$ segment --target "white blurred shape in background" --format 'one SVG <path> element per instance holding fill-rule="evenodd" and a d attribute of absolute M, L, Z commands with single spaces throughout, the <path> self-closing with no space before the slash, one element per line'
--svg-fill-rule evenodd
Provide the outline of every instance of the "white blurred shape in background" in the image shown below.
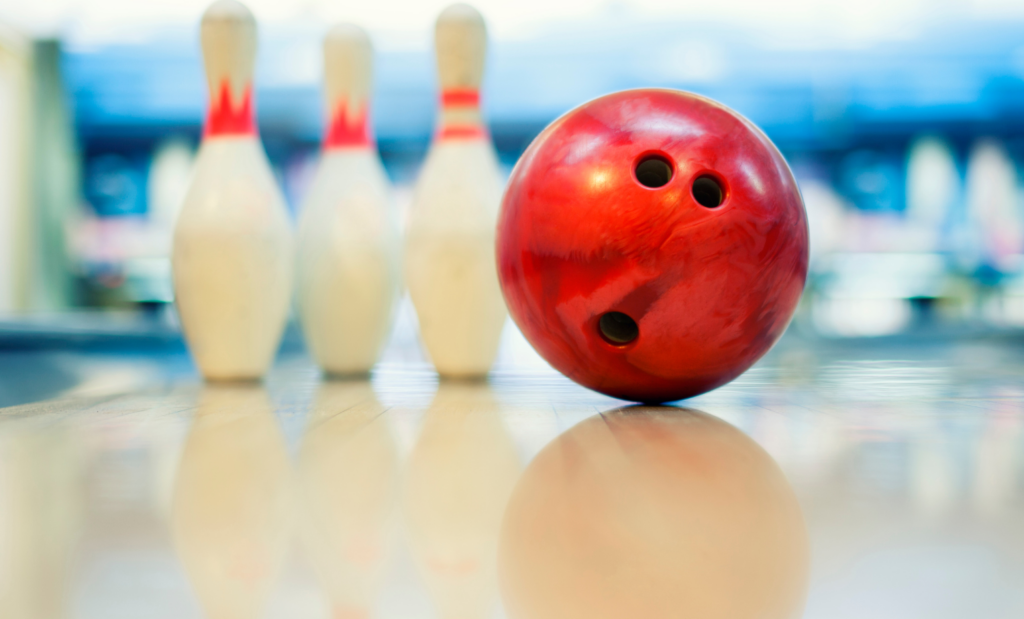
<path fill-rule="evenodd" d="M 887 335 L 899 332 L 909 324 L 912 314 L 909 301 L 899 298 L 845 298 L 824 297 L 815 300 L 813 311 L 814 325 L 819 332 L 828 336 L 851 337 L 869 337 Z"/>
<path fill-rule="evenodd" d="M 810 240 L 810 261 L 812 270 L 819 265 L 822 257 L 844 249 L 844 238 L 848 231 L 845 226 L 846 214 L 850 207 L 836 191 L 827 183 L 812 178 L 799 182 L 807 214 Z"/>
<path fill-rule="evenodd" d="M 934 136 L 923 136 L 916 139 L 909 150 L 907 168 L 906 195 L 906 234 L 904 240 L 908 251 L 935 251 L 940 249 L 942 230 L 952 208 L 960 196 L 960 182 L 952 149 L 946 141 Z"/>
<path fill-rule="evenodd" d="M 164 228 L 171 234 L 190 182 L 195 155 L 194 151 L 188 142 L 180 138 L 170 138 L 158 146 L 153 156 L 147 183 L 147 193 L 150 219 L 154 225 Z M 168 235 L 166 247 L 170 247 L 171 239 Z"/>
<path fill-rule="evenodd" d="M 155 149 L 148 176 L 146 190 L 149 209 L 147 221 L 139 223 L 145 228 L 142 235 L 147 241 L 125 257 L 125 273 L 133 299 L 143 301 L 169 301 L 174 298 L 170 281 L 170 255 L 174 226 L 191 179 L 195 157 L 194 150 L 188 142 L 178 137 L 172 137 L 159 144 Z"/>
<path fill-rule="evenodd" d="M 1017 186 L 1017 174 L 1013 163 L 1002 144 L 992 139 L 982 139 L 972 149 L 967 166 L 965 195 L 968 221 L 971 227 L 977 230 L 981 242 L 979 259 L 1000 270 L 1006 271 L 1012 268 L 1024 245 L 1024 230 Z"/>

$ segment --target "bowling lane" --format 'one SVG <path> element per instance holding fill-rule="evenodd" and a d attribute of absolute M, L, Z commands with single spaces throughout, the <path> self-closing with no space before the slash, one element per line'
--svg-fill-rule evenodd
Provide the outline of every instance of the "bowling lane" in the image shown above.
<path fill-rule="evenodd" d="M 498 565 L 512 615 L 618 617 L 628 607 L 653 616 L 681 608 L 698 616 L 744 617 L 760 607 L 779 617 L 798 616 L 805 557 L 810 556 L 810 584 L 802 616 L 809 618 L 884 617 L 917 618 L 1019 617 L 1024 615 L 1024 380 L 1024 347 L 1019 339 L 804 341 L 790 334 L 768 357 L 731 385 L 684 403 L 685 409 L 633 407 L 580 388 L 540 364 L 513 341 L 506 341 L 499 365 L 487 383 L 440 382 L 414 352 L 393 349 L 370 380 L 321 381 L 306 356 L 285 353 L 264 385 L 202 386 L 180 351 L 0 351 L 8 400 L 33 401 L 0 409 L 0 617 L 135 617 L 498 617 Z M 795 497 L 806 521 L 807 539 L 788 497 Z"/>

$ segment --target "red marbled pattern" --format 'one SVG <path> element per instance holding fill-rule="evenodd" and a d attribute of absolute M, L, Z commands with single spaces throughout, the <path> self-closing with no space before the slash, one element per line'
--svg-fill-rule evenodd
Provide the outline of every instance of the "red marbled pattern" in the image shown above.
<path fill-rule="evenodd" d="M 643 89 L 611 94 L 582 105 L 555 121 L 534 140 L 514 169 L 503 200 L 497 231 L 497 259 L 500 281 L 510 313 L 529 341 L 549 363 L 578 383 L 614 397 L 643 402 L 671 401 L 697 395 L 729 382 L 762 357 L 784 332 L 795 310 L 806 279 L 808 255 L 807 219 L 796 183 L 782 155 L 757 127 L 731 110 L 706 98 L 673 90 Z M 624 346 L 609 345 L 598 333 L 598 318 L 608 311 L 623 311 L 639 323 L 639 338 Z M 632 173 L 637 161 L 647 153 L 660 153 L 674 164 L 674 175 L 667 185 L 654 189 L 640 185 Z M 723 182 L 726 200 L 712 210 L 697 203 L 690 191 L 696 177 L 711 173 Z"/>
<path fill-rule="evenodd" d="M 255 117 L 253 106 L 251 84 L 247 84 L 242 97 L 242 101 L 237 104 L 233 100 L 229 79 L 225 78 L 220 83 L 219 93 L 211 101 L 204 129 L 204 137 L 210 137 L 224 135 L 256 135 Z"/>
<path fill-rule="evenodd" d="M 324 149 L 338 148 L 367 147 L 372 143 L 367 103 L 363 105 L 354 113 L 350 113 L 346 100 L 341 100 L 337 105 L 331 117 L 324 139 Z"/>

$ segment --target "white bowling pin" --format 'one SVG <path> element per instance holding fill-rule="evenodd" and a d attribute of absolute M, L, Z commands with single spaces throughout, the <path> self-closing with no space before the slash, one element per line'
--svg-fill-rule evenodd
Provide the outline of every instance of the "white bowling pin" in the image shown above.
<path fill-rule="evenodd" d="M 247 8 L 235 0 L 218 0 L 208 8 L 202 19 L 201 36 L 211 101 L 203 139 L 196 162 L 195 174 L 176 224 L 172 260 L 176 301 L 186 341 L 202 374 L 209 380 L 256 379 L 265 374 L 279 345 L 289 307 L 292 270 L 291 231 L 285 204 L 255 130 L 252 78 L 256 47 L 256 22 Z"/>
<path fill-rule="evenodd" d="M 377 360 L 390 329 L 398 287 L 398 234 L 385 173 L 374 147 L 369 120 L 372 67 L 372 49 L 368 35 L 357 26 L 346 24 L 333 27 L 324 40 L 325 94 L 328 123 L 321 160 L 299 219 L 298 300 L 302 325 L 311 353 L 327 373 L 340 375 L 366 373 Z"/>
<path fill-rule="evenodd" d="M 304 550 L 330 600 L 334 619 L 371 618 L 397 538 L 399 483 L 400 472 L 398 450 L 384 406 L 376 398 L 368 381 L 326 381 L 319 388 L 298 459 L 301 524 L 299 534 Z"/>
<path fill-rule="evenodd" d="M 419 318 L 421 337 L 438 373 L 447 376 L 476 376 L 486 374 L 496 355 L 506 311 L 497 279 L 494 251 L 495 231 L 502 186 L 494 150 L 479 110 L 479 89 L 483 74 L 486 46 L 486 32 L 483 18 L 473 7 L 457 3 L 444 10 L 437 20 L 435 38 L 442 102 L 437 132 L 416 187 L 408 224 L 405 264 L 406 281 Z"/>

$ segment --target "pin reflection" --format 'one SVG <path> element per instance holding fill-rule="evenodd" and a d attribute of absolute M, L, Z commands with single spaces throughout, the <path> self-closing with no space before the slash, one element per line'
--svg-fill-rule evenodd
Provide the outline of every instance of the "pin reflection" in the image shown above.
<path fill-rule="evenodd" d="M 283 440 L 265 389 L 255 385 L 207 386 L 202 392 L 178 471 L 172 507 L 172 527 L 178 555 L 191 581 L 206 615 L 211 618 L 254 618 L 260 616 L 280 570 L 289 535 L 290 509 L 288 481 L 290 470 Z"/>
<path fill-rule="evenodd" d="M 405 514 L 413 556 L 441 619 L 482 619 L 490 616 L 496 601 L 495 573 L 497 544 L 501 518 L 513 486 L 520 473 L 520 464 L 514 446 L 500 415 L 500 408 L 489 386 L 481 383 L 442 382 L 423 421 L 421 434 L 410 458 L 404 499 Z"/>
<path fill-rule="evenodd" d="M 0 454 L 4 462 L 0 470 L 0 617 L 43 619 L 58 619 L 69 615 L 69 586 L 77 555 L 76 551 L 82 535 L 84 510 L 83 475 L 82 470 L 87 454 L 76 433 L 64 428 L 42 430 L 26 429 L 5 432 L 0 439 Z"/>
<path fill-rule="evenodd" d="M 371 616 L 374 603 L 380 591 L 396 538 L 399 462 L 397 447 L 383 407 L 377 400 L 368 381 L 327 381 L 319 388 L 299 457 L 299 482 L 302 518 L 300 536 L 303 547 L 331 601 L 335 619 L 353 619 Z"/>
<path fill-rule="evenodd" d="M 787 619 L 799 617 L 804 603 L 808 565 L 808 544 L 803 519 L 794 492 L 773 459 L 750 438 L 724 421 L 695 410 L 633 406 L 586 419 L 547 445 L 528 466 L 510 499 L 502 531 L 499 561 L 502 588 L 509 616 L 515 619 L 592 619 L 630 617 L 700 617 L 704 619 Z"/>

